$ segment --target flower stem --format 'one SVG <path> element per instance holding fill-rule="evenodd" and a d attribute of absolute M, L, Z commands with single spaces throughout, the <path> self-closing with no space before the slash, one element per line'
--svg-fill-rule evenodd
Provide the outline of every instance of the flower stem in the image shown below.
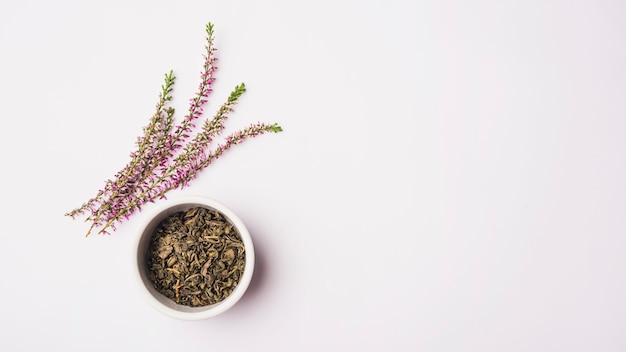
<path fill-rule="evenodd" d="M 137 172 L 137 168 L 141 161 L 145 159 L 150 146 L 155 140 L 162 139 L 163 133 L 169 133 L 168 128 L 171 128 L 171 119 L 173 116 L 173 108 L 165 109 L 166 105 L 172 98 L 171 94 L 175 80 L 172 70 L 165 77 L 165 81 L 160 94 L 155 113 L 152 117 L 149 124 L 145 127 L 143 136 L 139 137 L 137 141 L 137 150 L 131 154 L 131 159 L 127 165 L 119 172 L 113 180 L 107 180 L 104 189 L 99 191 L 97 195 L 81 206 L 64 215 L 74 217 L 90 209 L 92 214 L 87 217 L 85 221 L 93 220 L 93 224 L 97 224 L 102 214 L 108 207 L 111 201 L 115 199 L 126 186 L 129 183 L 131 175 Z M 100 208 L 94 209 L 96 204 L 100 204 Z M 90 234 L 92 227 L 88 232 L 87 236 Z"/>

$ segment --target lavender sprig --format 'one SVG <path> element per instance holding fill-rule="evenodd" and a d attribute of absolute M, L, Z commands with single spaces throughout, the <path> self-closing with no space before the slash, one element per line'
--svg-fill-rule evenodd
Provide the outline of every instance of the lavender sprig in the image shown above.
<path fill-rule="evenodd" d="M 268 132 L 279 132 L 283 129 L 276 124 L 257 123 L 227 136 L 223 144 L 218 144 L 213 151 L 208 151 L 213 139 L 222 133 L 225 122 L 239 98 L 246 90 L 244 83 L 237 86 L 218 110 L 213 118 L 205 121 L 200 131 L 189 141 L 190 135 L 195 127 L 194 123 L 203 113 L 203 108 L 212 89 L 216 67 L 213 24 L 209 23 L 206 27 L 204 65 L 197 93 L 190 101 L 189 111 L 178 126 L 173 127 L 174 115 L 175 110 L 167 105 L 170 100 L 175 78 L 171 70 L 166 76 L 155 114 L 144 129 L 144 134 L 137 139 L 137 150 L 131 154 L 131 161 L 111 180 L 107 180 L 103 189 L 99 191 L 95 197 L 65 215 L 74 217 L 81 214 L 88 213 L 86 220 L 93 222 L 87 234 L 88 236 L 95 227 L 101 227 L 99 233 L 108 233 L 109 228 L 116 229 L 115 225 L 128 218 L 148 202 L 154 202 L 165 197 L 165 193 L 173 189 L 186 187 L 191 180 L 195 179 L 198 173 L 220 157 L 225 151 L 249 138 Z"/>
<path fill-rule="evenodd" d="M 86 221 L 99 218 L 98 210 L 102 207 L 107 207 L 108 202 L 105 198 L 115 198 L 118 194 L 127 192 L 127 184 L 133 185 L 136 180 L 132 177 L 140 167 L 142 162 L 150 157 L 155 141 L 161 141 L 165 140 L 171 126 L 173 120 L 174 108 L 165 106 L 172 99 L 171 95 L 175 81 L 175 77 L 171 70 L 165 77 L 165 83 L 161 86 L 161 90 L 155 113 L 150 120 L 149 124 L 143 128 L 144 134 L 137 139 L 137 150 L 130 154 L 131 159 L 123 169 L 116 174 L 113 180 L 107 180 L 103 189 L 98 192 L 96 196 L 77 208 L 65 214 L 67 216 L 75 217 L 88 211 L 92 214 L 87 217 Z"/>
<path fill-rule="evenodd" d="M 214 37 L 214 27 L 212 23 L 208 23 L 205 28 L 206 36 L 206 43 L 205 47 L 206 53 L 203 55 L 204 59 L 204 70 L 200 73 L 201 79 L 195 98 L 191 98 L 188 113 L 177 127 L 171 139 L 170 144 L 168 149 L 173 153 L 177 149 L 181 148 L 183 143 L 189 136 L 195 126 L 193 122 L 203 114 L 203 107 L 209 99 L 207 99 L 212 90 L 212 85 L 215 80 L 214 73 L 218 67 L 215 64 L 217 60 L 215 56 Z"/>

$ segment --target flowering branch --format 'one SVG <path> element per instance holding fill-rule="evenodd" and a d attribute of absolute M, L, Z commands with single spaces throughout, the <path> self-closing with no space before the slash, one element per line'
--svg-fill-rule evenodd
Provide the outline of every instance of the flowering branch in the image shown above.
<path fill-rule="evenodd" d="M 100 224 L 99 220 L 105 212 L 111 213 L 123 206 L 124 199 L 136 191 L 136 187 L 144 182 L 153 172 L 158 167 L 164 168 L 167 164 L 169 159 L 184 143 L 189 138 L 189 134 L 195 126 L 193 122 L 201 116 L 208 96 L 212 91 L 212 85 L 215 79 L 213 74 L 217 68 L 216 63 L 214 43 L 214 26 L 210 23 L 205 27 L 206 39 L 203 70 L 201 74 L 201 80 L 195 97 L 191 99 L 188 113 L 172 134 L 170 132 L 173 122 L 174 108 L 169 109 L 163 124 L 162 133 L 158 135 L 156 144 L 153 140 L 147 149 L 148 153 L 141 160 L 140 166 L 130 171 L 127 177 L 132 175 L 130 188 L 121 188 L 113 193 L 110 197 L 98 211 L 87 217 L 86 221 L 92 221 L 92 227 L 87 234 L 96 226 Z M 167 83 L 175 79 L 171 71 L 166 77 L 166 86 L 162 86 L 163 92 L 171 93 L 172 89 Z M 167 101 L 172 100 L 169 95 Z M 127 185 L 122 182 L 122 186 Z"/>
<path fill-rule="evenodd" d="M 206 42 L 204 58 L 204 65 L 198 90 L 190 102 L 189 110 L 179 125 L 173 127 L 175 109 L 168 106 L 175 81 L 172 71 L 166 74 L 155 112 L 149 123 L 143 130 L 143 135 L 137 139 L 137 150 L 130 154 L 132 160 L 111 180 L 107 180 L 103 189 L 93 198 L 79 207 L 65 214 L 73 218 L 79 215 L 88 213 L 85 221 L 91 221 L 92 225 L 88 231 L 87 236 L 97 227 L 101 227 L 98 233 L 108 233 L 109 228 L 115 229 L 115 225 L 128 218 L 146 203 L 162 199 L 169 190 L 186 187 L 191 180 L 195 179 L 198 173 L 220 157 L 223 152 L 247 139 L 268 132 L 279 132 L 283 129 L 276 124 L 255 123 L 225 138 L 225 142 L 219 145 L 212 151 L 208 151 L 213 139 L 223 132 L 225 122 L 239 98 L 246 90 L 244 83 L 237 86 L 218 110 L 212 119 L 204 122 L 200 131 L 189 141 L 190 135 L 195 127 L 194 123 L 203 113 L 203 108 L 212 89 L 216 67 L 213 24 L 209 23 L 206 27 Z"/>
<path fill-rule="evenodd" d="M 184 118 L 180 125 L 176 129 L 172 137 L 169 148 L 172 152 L 183 145 L 183 141 L 189 138 L 189 134 L 195 126 L 193 122 L 203 114 L 203 106 L 206 104 L 208 95 L 212 92 L 212 84 L 215 80 L 214 73 L 217 68 L 215 65 L 217 59 L 214 54 L 216 50 L 213 45 L 214 37 L 214 25 L 209 22 L 206 26 L 206 40 L 207 44 L 205 46 L 206 52 L 203 56 L 205 60 L 204 63 L 204 69 L 201 73 L 201 80 L 195 97 L 191 99 L 188 113 Z"/>
<path fill-rule="evenodd" d="M 142 169 L 141 162 L 152 157 L 150 155 L 153 151 L 152 145 L 157 141 L 162 143 L 166 137 L 173 121 L 174 108 L 170 107 L 166 108 L 167 103 L 172 99 L 171 93 L 175 82 L 175 77 L 171 70 L 169 74 L 165 74 L 165 83 L 161 86 L 162 90 L 159 96 L 159 100 L 156 106 L 156 112 L 152 117 L 148 125 L 143 128 L 144 134 L 138 138 L 136 143 L 138 149 L 130 154 L 131 160 L 123 169 L 116 174 L 114 180 L 107 180 L 104 189 L 99 191 L 96 196 L 81 206 L 65 214 L 67 216 L 75 217 L 88 211 L 93 212 L 86 220 L 100 217 L 96 211 L 99 205 L 106 207 L 107 201 L 105 198 L 112 199 L 121 193 L 126 193 L 128 184 L 134 184 L 137 180 L 131 177 Z"/>

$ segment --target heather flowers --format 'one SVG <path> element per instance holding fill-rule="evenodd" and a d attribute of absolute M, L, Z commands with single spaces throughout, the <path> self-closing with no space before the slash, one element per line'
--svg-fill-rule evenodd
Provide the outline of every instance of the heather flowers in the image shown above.
<path fill-rule="evenodd" d="M 109 229 L 115 230 L 115 225 L 127 219 L 146 203 L 162 199 L 169 190 L 186 187 L 197 175 L 200 171 L 207 167 L 220 157 L 225 151 L 247 139 L 269 132 L 279 132 L 283 129 L 277 124 L 255 123 L 226 137 L 212 148 L 213 142 L 224 130 L 225 122 L 239 98 L 246 91 L 244 83 L 237 85 L 211 119 L 206 119 L 198 131 L 192 136 L 196 127 L 195 123 L 203 114 L 203 109 L 212 90 L 216 65 L 213 24 L 209 23 L 206 26 L 206 40 L 203 70 L 200 75 L 200 83 L 194 97 L 190 101 L 188 111 L 179 124 L 174 127 L 175 109 L 170 104 L 175 78 L 172 71 L 165 75 L 154 114 L 143 129 L 143 133 L 136 141 L 137 149 L 131 153 L 129 162 L 113 178 L 106 181 L 104 187 L 93 197 L 79 207 L 65 214 L 73 218 L 82 215 L 86 217 L 85 221 L 92 223 L 87 235 L 97 228 L 99 233 L 108 233 Z"/>

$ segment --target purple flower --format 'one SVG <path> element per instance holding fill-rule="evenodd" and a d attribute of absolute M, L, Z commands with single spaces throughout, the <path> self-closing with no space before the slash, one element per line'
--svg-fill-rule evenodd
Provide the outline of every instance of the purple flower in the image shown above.
<path fill-rule="evenodd" d="M 268 132 L 279 132 L 283 130 L 276 124 L 256 123 L 225 138 L 225 142 L 217 145 L 213 150 L 209 150 L 211 142 L 223 132 L 225 122 L 239 98 L 246 91 L 244 83 L 237 86 L 218 110 L 213 118 L 204 122 L 200 131 L 190 140 L 195 128 L 194 122 L 202 115 L 214 82 L 215 64 L 217 60 L 213 43 L 213 26 L 210 22 L 206 27 L 206 41 L 203 70 L 200 74 L 201 80 L 194 98 L 190 99 L 189 110 L 180 123 L 174 128 L 173 124 L 175 109 L 168 106 L 175 79 L 172 71 L 165 75 L 165 81 L 156 106 L 156 110 L 149 123 L 143 130 L 144 134 L 137 139 L 137 149 L 130 154 L 130 160 L 126 166 L 116 174 L 113 180 L 107 180 L 103 189 L 97 192 L 96 196 L 77 208 L 65 214 L 74 218 L 78 215 L 88 213 L 86 220 L 92 223 L 87 235 L 95 228 L 100 228 L 99 233 L 108 234 L 110 229 L 116 230 L 115 225 L 127 220 L 146 203 L 164 199 L 168 190 L 187 187 L 191 181 L 197 177 L 198 173 L 219 158 L 223 152 L 251 137 Z"/>

